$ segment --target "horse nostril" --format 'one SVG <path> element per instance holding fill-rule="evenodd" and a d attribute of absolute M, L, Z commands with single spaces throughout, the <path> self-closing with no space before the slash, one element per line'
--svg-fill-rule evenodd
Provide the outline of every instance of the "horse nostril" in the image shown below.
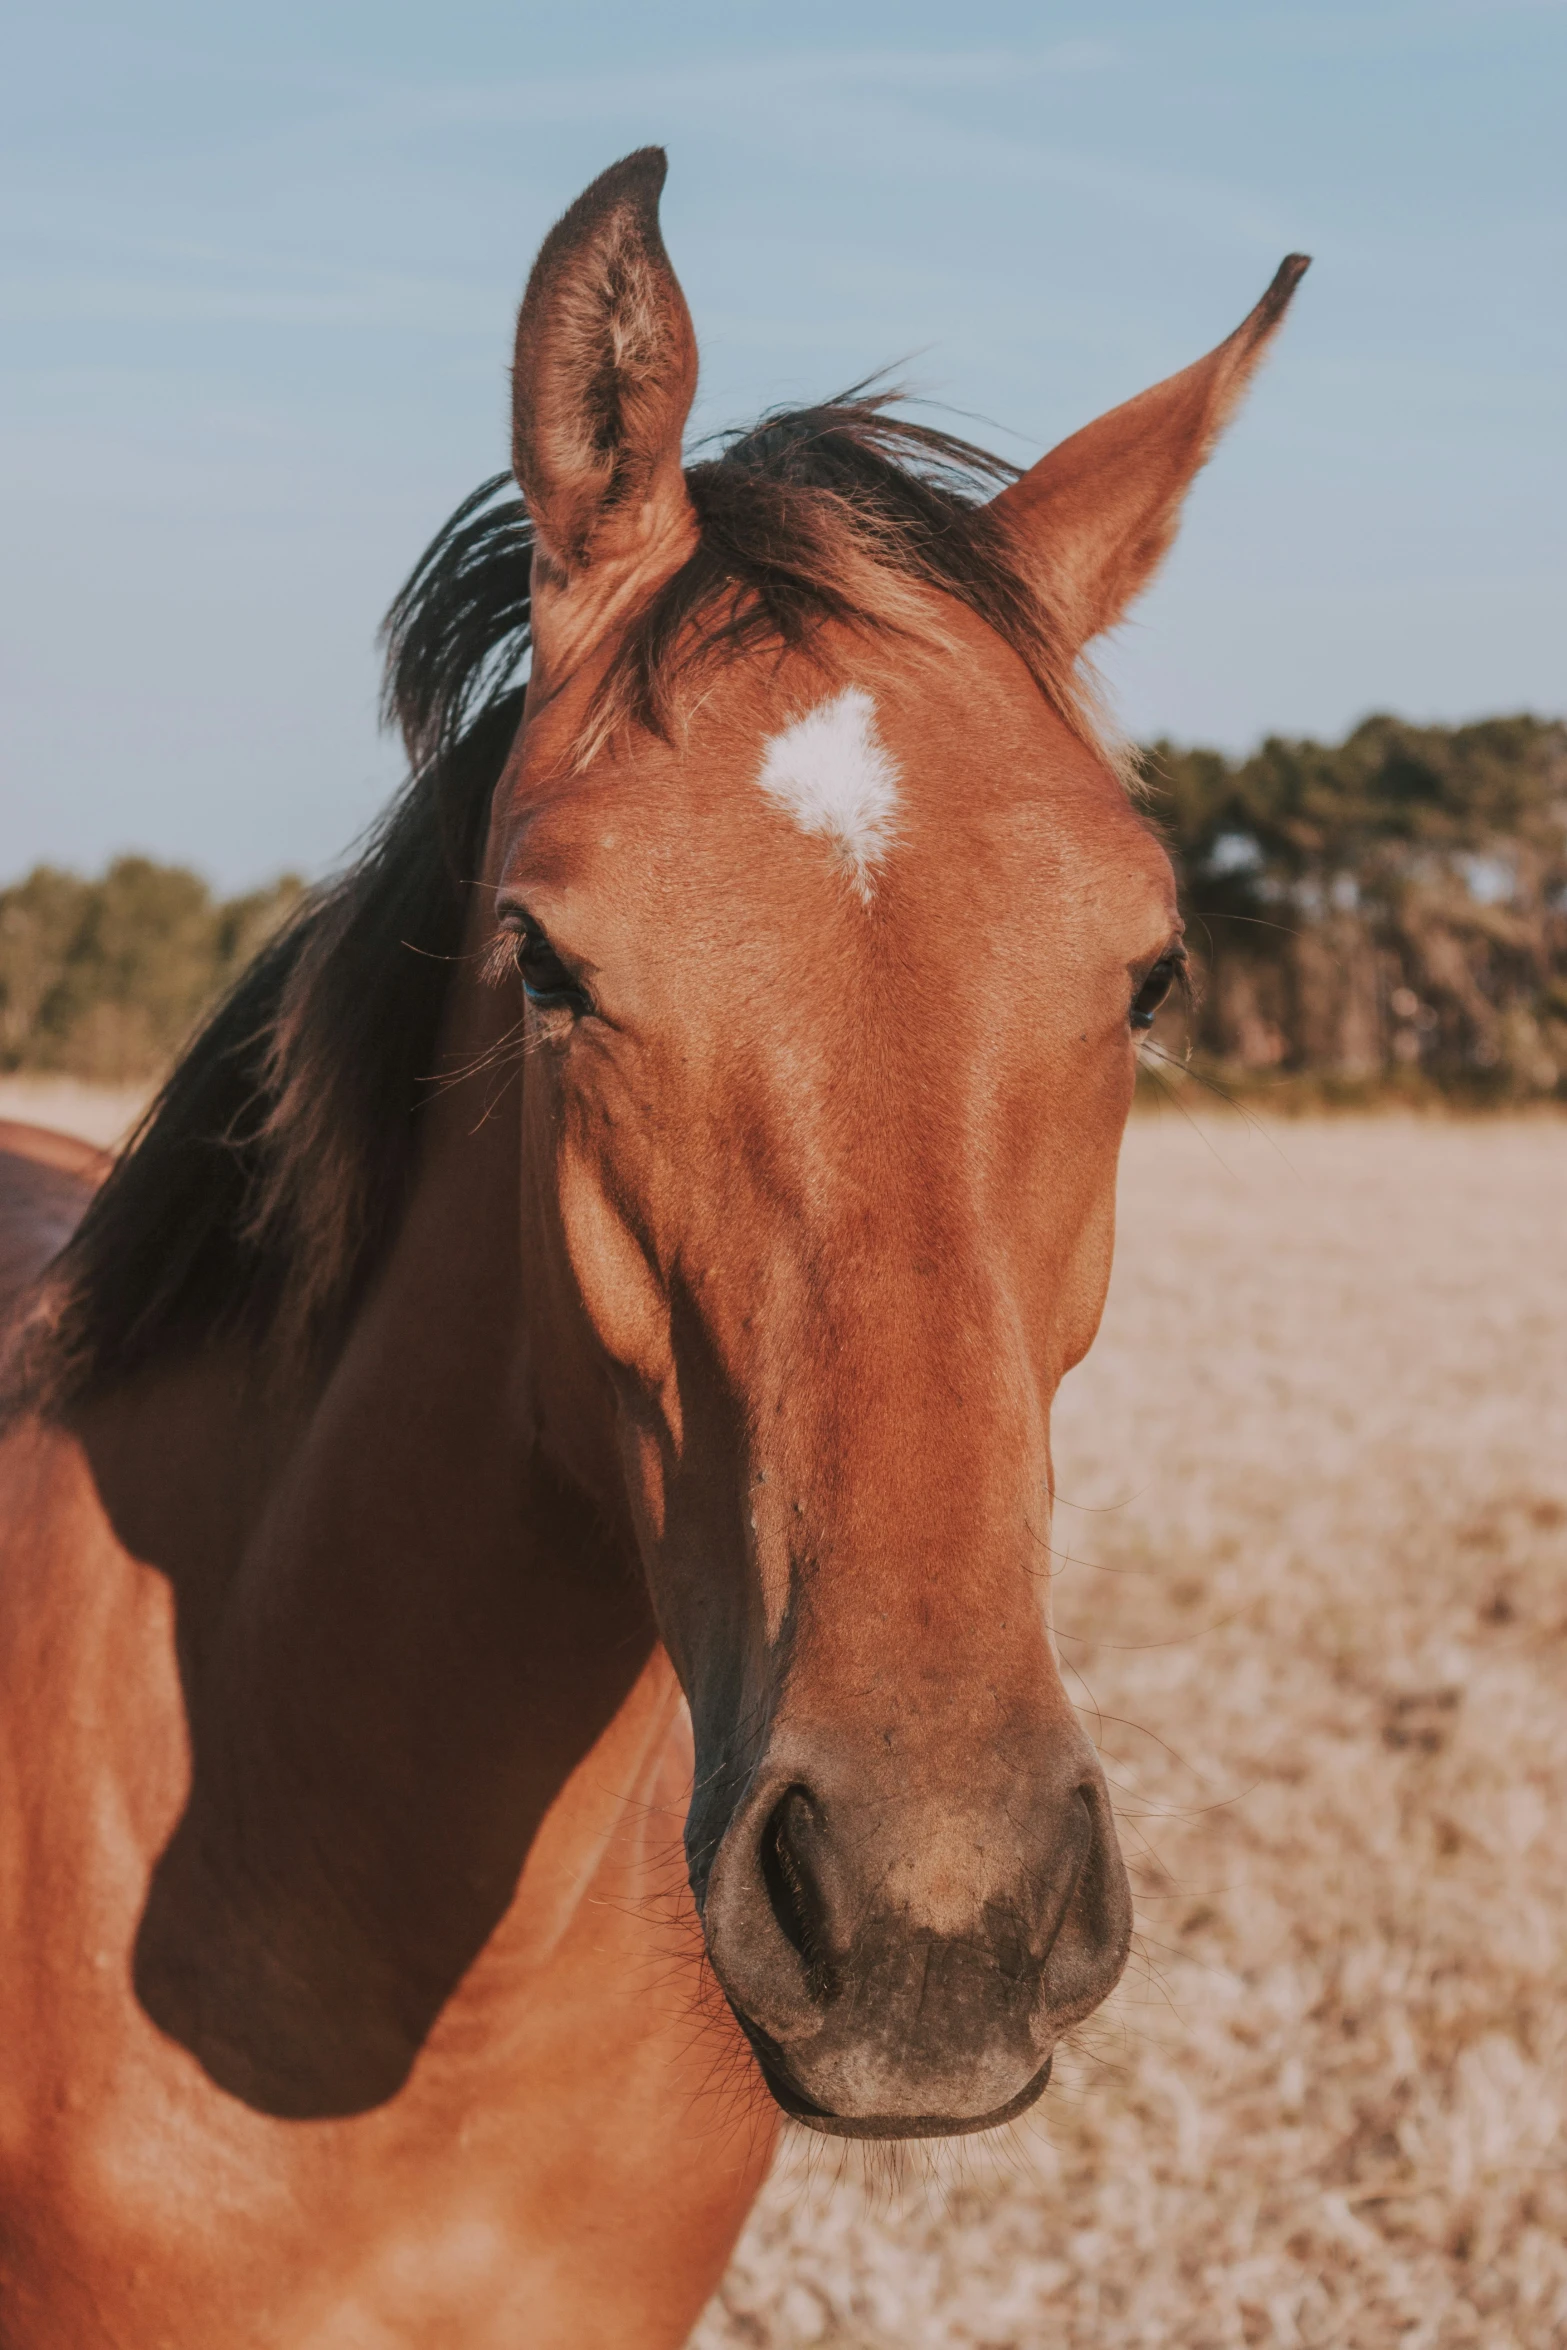
<path fill-rule="evenodd" d="M 1103 1785 L 1087 1781 L 1075 1791 L 1058 1845 L 1037 1946 L 1043 1962 L 1046 2002 L 1062 2025 L 1092 2012 L 1118 1980 L 1126 1961 L 1132 1922 L 1130 1891 Z"/>
<path fill-rule="evenodd" d="M 808 1992 L 819 2003 L 831 1998 L 834 1988 L 834 1973 L 827 1945 L 825 1902 L 808 1853 L 815 1829 L 814 1809 L 805 1789 L 797 1785 L 787 1790 L 764 1823 L 760 1842 L 759 1861 L 763 1883 L 779 1929 L 801 1960 Z"/>

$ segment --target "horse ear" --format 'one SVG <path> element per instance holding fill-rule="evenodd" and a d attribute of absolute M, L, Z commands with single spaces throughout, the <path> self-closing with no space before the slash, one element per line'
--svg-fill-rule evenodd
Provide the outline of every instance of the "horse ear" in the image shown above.
<path fill-rule="evenodd" d="M 605 554 L 629 557 L 656 544 L 690 515 L 681 464 L 681 439 L 697 381 L 697 351 L 690 315 L 661 238 L 657 208 L 668 165 L 662 148 L 645 148 L 626 157 L 596 179 L 548 234 L 535 263 L 518 318 L 513 384 L 513 466 L 544 549 L 566 572 L 586 568 Z"/>
<path fill-rule="evenodd" d="M 1004 517 L 1075 651 L 1116 622 L 1149 580 L 1173 539 L 1185 493 L 1236 409 L 1310 261 L 1293 254 L 1284 260 L 1263 298 L 1234 334 L 1202 360 L 1109 412 L 1059 445 L 993 500 L 994 510 Z"/>

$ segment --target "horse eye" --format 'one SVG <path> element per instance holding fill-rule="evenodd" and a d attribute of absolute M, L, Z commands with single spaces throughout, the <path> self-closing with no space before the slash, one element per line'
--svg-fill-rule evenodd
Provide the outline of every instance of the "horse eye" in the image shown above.
<path fill-rule="evenodd" d="M 1134 1030 L 1147 1030 L 1152 1026 L 1157 1013 L 1185 968 L 1186 956 L 1182 949 L 1170 949 L 1149 971 L 1134 996 L 1130 1011 L 1130 1024 Z"/>
<path fill-rule="evenodd" d="M 516 961 L 528 999 L 540 1008 L 563 1008 L 577 1016 L 592 1009 L 591 1000 L 585 988 L 573 977 L 540 927 L 529 919 L 517 926 Z"/>

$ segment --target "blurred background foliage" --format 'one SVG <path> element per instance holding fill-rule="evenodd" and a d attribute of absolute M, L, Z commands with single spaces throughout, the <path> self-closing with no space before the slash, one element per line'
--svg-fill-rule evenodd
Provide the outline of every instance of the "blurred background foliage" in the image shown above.
<path fill-rule="evenodd" d="M 1567 723 L 1518 716 L 1457 727 L 1416 727 L 1382 715 L 1365 720 L 1341 745 L 1271 738 L 1245 760 L 1158 742 L 1144 756 L 1152 809 L 1179 866 L 1195 980 L 1190 1005 L 1171 1004 L 1154 1032 L 1153 1082 L 1188 1068 L 1227 1087 L 1319 1102 L 1388 1093 L 1505 1101 L 1567 1094 Z M 45 865 L 0 893 L 0 1069 L 123 1084 L 160 1075 L 202 1014 L 304 893 L 296 877 L 223 901 L 192 871 L 126 855 L 94 881 Z"/>
<path fill-rule="evenodd" d="M 248 895 L 220 901 L 194 872 L 137 856 L 122 856 L 94 881 L 45 864 L 0 893 L 0 1070 L 66 1074 L 91 1082 L 121 1084 L 159 1076 L 199 1019 L 303 894 L 303 884 L 291 875 Z"/>
<path fill-rule="evenodd" d="M 1367 719 L 1339 746 L 1271 738 L 1246 760 L 1156 743 L 1144 756 L 1152 804 L 1178 862 L 1195 982 L 1190 1006 L 1171 1005 L 1155 1032 L 1156 1051 L 1234 1086 L 1348 1099 L 1388 1090 L 1502 1100 L 1567 1094 L 1567 724 L 1518 715 L 1456 727 L 1417 727 L 1383 715 Z"/>

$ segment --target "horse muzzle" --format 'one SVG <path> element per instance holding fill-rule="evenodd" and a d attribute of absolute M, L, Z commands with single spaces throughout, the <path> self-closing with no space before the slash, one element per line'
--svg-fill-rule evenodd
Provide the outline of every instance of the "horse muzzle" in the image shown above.
<path fill-rule="evenodd" d="M 700 1903 L 711 1961 L 774 2096 L 787 2113 L 816 2131 L 864 2137 L 946 2136 L 988 2128 L 1017 2116 L 1044 2090 L 1059 2037 L 1103 2001 L 1124 1968 L 1131 1932 L 1130 1896 L 1102 1776 L 1086 1743 L 1013 1781 L 1002 1797 L 932 1799 L 885 1786 L 841 1746 L 831 1760 L 796 1734 L 767 1756 L 725 1831 Z"/>

